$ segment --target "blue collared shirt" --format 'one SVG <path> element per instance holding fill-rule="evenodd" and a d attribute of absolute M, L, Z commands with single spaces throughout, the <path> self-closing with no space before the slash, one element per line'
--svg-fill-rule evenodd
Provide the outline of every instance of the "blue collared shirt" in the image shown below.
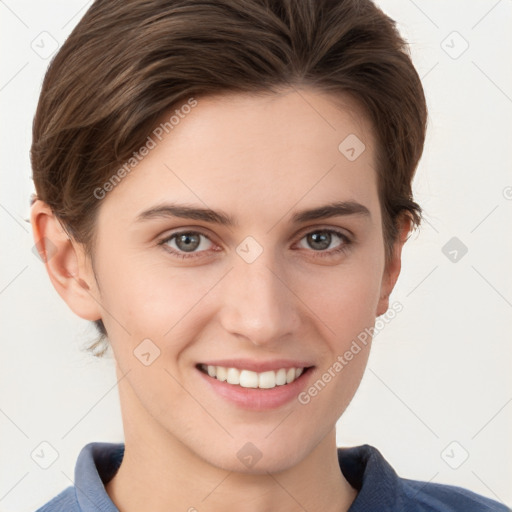
<path fill-rule="evenodd" d="M 338 458 L 341 471 L 347 480 L 359 492 L 348 512 L 512 512 L 507 506 L 459 487 L 400 478 L 376 448 L 367 445 L 345 448 L 338 448 Z M 86 445 L 80 452 L 75 469 L 75 485 L 68 487 L 36 512 L 119 512 L 107 493 L 104 486 L 115 474 L 121 463 L 124 452 L 124 444 L 101 443 L 97 442 Z"/>

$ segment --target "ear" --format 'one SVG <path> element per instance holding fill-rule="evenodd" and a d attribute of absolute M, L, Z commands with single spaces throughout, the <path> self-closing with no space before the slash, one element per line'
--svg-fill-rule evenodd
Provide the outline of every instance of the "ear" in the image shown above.
<path fill-rule="evenodd" d="M 398 219 L 399 225 L 397 238 L 393 246 L 390 260 L 387 263 L 383 275 L 381 286 L 381 295 L 377 307 L 376 316 L 379 316 L 385 313 L 389 307 L 389 297 L 398 279 L 401 268 L 401 256 L 403 245 L 407 241 L 411 226 L 412 220 L 406 215 L 404 215 Z"/>
<path fill-rule="evenodd" d="M 46 203 L 36 199 L 31 208 L 30 218 L 37 250 L 41 259 L 44 263 L 50 279 L 54 287 L 73 312 L 82 318 L 93 321 L 101 318 L 99 298 L 99 292 L 90 260 L 86 255 L 82 244 L 72 241 L 51 209 Z"/>

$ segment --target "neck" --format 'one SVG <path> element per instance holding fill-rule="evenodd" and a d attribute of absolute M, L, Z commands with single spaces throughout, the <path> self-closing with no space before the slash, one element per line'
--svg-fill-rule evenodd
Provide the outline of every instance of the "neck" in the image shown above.
<path fill-rule="evenodd" d="M 105 485 L 106 491 L 119 510 L 123 512 L 134 512 L 142 510 L 157 512 L 180 510 L 191 512 L 226 512 L 243 510 L 247 512 L 262 512 L 278 510 L 284 512 L 307 511 L 347 511 L 358 493 L 345 479 L 339 467 L 334 428 L 323 438 L 306 457 L 290 468 L 274 473 L 267 472 L 257 474 L 228 471 L 213 465 L 191 450 L 147 415 L 142 414 L 133 401 L 123 401 L 123 394 L 120 388 L 125 434 L 125 452 L 120 468 L 112 480 Z"/>

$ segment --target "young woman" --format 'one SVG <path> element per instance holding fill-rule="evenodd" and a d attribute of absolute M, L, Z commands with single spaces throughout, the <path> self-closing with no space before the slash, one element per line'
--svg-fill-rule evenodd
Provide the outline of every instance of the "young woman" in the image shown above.
<path fill-rule="evenodd" d="M 392 20 L 367 0 L 227 0 L 123 1 L 101 0 L 92 5 L 53 60 L 46 75 L 34 123 L 32 158 L 36 194 L 30 215 L 35 237 L 55 289 L 78 316 L 96 322 L 101 335 L 94 349 L 110 345 L 116 361 L 125 438 L 124 444 L 90 443 L 78 457 L 74 484 L 39 510 L 44 511 L 309 511 L 505 511 L 505 506 L 460 488 L 399 478 L 375 447 L 336 448 L 335 426 L 357 390 L 367 361 L 375 318 L 386 313 L 401 264 L 401 250 L 411 230 L 420 223 L 421 210 L 412 197 L 411 182 L 423 148 L 427 114 L 421 83 Z"/>

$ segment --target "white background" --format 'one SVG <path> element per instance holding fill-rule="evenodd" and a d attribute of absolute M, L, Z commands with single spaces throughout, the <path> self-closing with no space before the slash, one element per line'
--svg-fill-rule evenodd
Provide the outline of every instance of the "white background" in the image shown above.
<path fill-rule="evenodd" d="M 402 303 L 404 309 L 376 337 L 369 365 L 359 391 L 338 425 L 338 445 L 372 444 L 382 452 L 400 476 L 462 486 L 512 506 L 512 376 L 511 368 L 512 258 L 511 227 L 512 211 L 512 66 L 512 0 L 380 0 L 378 4 L 396 21 L 411 46 L 413 59 L 424 84 L 430 112 L 427 143 L 414 185 L 416 199 L 425 209 L 424 227 L 406 244 L 402 274 L 391 299 Z M 55 1 L 4 1 L 0 2 L 1 74 L 0 78 L 1 144 L 0 220 L 2 241 L 0 276 L 1 347 L 0 444 L 0 511 L 32 511 L 72 483 L 75 460 L 81 448 L 90 441 L 122 441 L 122 428 L 112 359 L 97 359 L 82 350 L 95 335 L 91 325 L 73 316 L 52 288 L 43 265 L 34 254 L 32 234 L 27 222 L 31 189 L 29 154 L 32 122 L 41 82 L 49 60 L 41 58 L 30 46 L 46 30 L 60 46 L 89 5 L 77 0 Z M 45 440 L 58 452 L 58 459 L 46 470 L 32 460 L 30 453 Z M 468 248 L 468 253 L 454 263 L 441 250 L 455 236 Z"/>

